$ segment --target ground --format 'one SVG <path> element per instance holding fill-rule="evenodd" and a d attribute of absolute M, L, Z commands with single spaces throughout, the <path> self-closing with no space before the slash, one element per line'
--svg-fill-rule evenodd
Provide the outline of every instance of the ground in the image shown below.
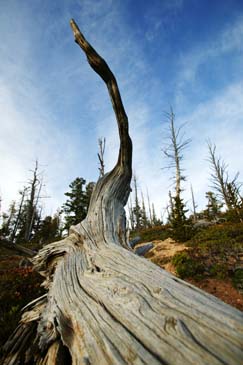
<path fill-rule="evenodd" d="M 1 355 L 1 347 L 16 327 L 21 317 L 21 309 L 32 300 L 42 295 L 44 292 L 40 285 L 42 281 L 40 275 L 33 271 L 31 267 L 26 263 L 26 258 L 19 255 L 15 255 L 13 251 L 0 246 L 0 357 Z"/>
<path fill-rule="evenodd" d="M 140 242 L 137 246 L 143 245 L 146 242 L 152 242 L 155 247 L 146 254 L 147 258 L 164 269 L 178 276 L 205 291 L 219 298 L 230 305 L 243 311 L 243 223 L 231 224 L 216 225 L 200 231 L 196 232 L 191 240 L 184 243 L 176 242 L 169 237 L 171 230 L 165 226 L 159 226 L 138 232 L 134 232 L 134 236 L 140 235 Z M 39 274 L 33 271 L 24 257 L 16 254 L 0 245 L 0 347 L 4 343 L 15 328 L 21 316 L 21 310 L 27 303 L 43 294 L 43 289 L 41 286 L 42 279 Z M 26 244 L 25 246 L 31 249 L 40 249 L 32 244 Z"/>
<path fill-rule="evenodd" d="M 232 281 L 228 278 L 219 278 L 207 277 L 203 276 L 197 279 L 193 278 L 183 278 L 187 281 L 191 283 L 201 289 L 217 297 L 226 303 L 243 311 L 243 296 L 233 285 Z M 168 238 L 164 240 L 153 240 L 154 247 L 151 251 L 147 253 L 146 257 L 159 266 L 177 276 L 176 268 L 172 263 L 172 258 L 179 253 L 186 252 L 191 249 L 183 243 L 178 243 L 171 239 L 172 238 Z"/>

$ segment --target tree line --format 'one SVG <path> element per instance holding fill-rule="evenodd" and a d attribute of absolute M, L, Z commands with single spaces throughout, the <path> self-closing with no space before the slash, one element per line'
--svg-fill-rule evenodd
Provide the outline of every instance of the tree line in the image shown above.
<path fill-rule="evenodd" d="M 90 199 L 95 183 L 91 182 L 86 183 L 85 179 L 78 177 L 71 182 L 69 186 L 69 191 L 64 194 L 67 198 L 59 210 L 52 216 L 51 215 L 43 216 L 41 200 L 42 199 L 43 175 L 39 171 L 37 160 L 34 169 L 32 172 L 32 176 L 26 185 L 19 192 L 19 200 L 11 202 L 8 211 L 1 214 L 2 218 L 2 222 L 0 230 L 0 239 L 6 239 L 12 243 L 19 244 L 28 242 L 43 243 L 47 243 L 61 238 L 66 235 L 70 226 L 78 223 L 85 218 L 87 213 Z"/>
<path fill-rule="evenodd" d="M 191 185 L 191 193 L 193 209 L 191 215 L 182 196 L 183 184 L 186 180 L 185 172 L 183 167 L 184 151 L 191 144 L 191 139 L 185 138 L 185 125 L 176 126 L 174 113 L 172 109 L 166 115 L 168 126 L 168 137 L 162 149 L 163 154 L 167 162 L 163 168 L 171 171 L 172 189 L 168 192 L 167 217 L 165 223 L 156 214 L 154 204 L 150 199 L 148 190 L 145 197 L 144 191 L 138 192 L 138 176 L 133 174 L 131 194 L 127 207 L 129 226 L 132 231 L 137 231 L 155 226 L 166 224 L 171 228 L 174 238 L 183 241 L 190 238 L 193 226 L 200 221 L 215 222 L 220 219 L 237 222 L 243 222 L 243 198 L 241 192 L 241 184 L 238 179 L 239 173 L 235 174 L 234 178 L 230 179 L 227 165 L 223 159 L 217 155 L 215 145 L 208 140 L 208 160 L 211 170 L 211 190 L 205 193 L 207 203 L 204 210 L 197 212 L 197 207 Z M 83 177 L 78 177 L 69 184 L 69 191 L 65 193 L 66 200 L 53 216 L 49 215 L 43 216 L 42 200 L 43 180 L 43 172 L 40 172 L 37 160 L 31 173 L 31 177 L 26 184 L 19 192 L 19 200 L 11 202 L 8 211 L 1 213 L 2 222 L 0 229 L 0 237 L 14 243 L 32 242 L 46 243 L 62 238 L 67 233 L 70 226 L 77 224 L 86 217 L 92 192 L 95 186 L 95 182 L 87 182 Z M 99 178 L 103 178 L 105 174 L 105 154 L 106 138 L 98 138 L 98 148 Z"/>

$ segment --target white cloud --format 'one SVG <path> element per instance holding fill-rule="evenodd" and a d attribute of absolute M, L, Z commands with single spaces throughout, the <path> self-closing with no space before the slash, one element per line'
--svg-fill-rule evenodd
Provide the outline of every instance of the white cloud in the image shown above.
<path fill-rule="evenodd" d="M 155 110 L 161 108 L 157 90 L 166 90 L 166 85 L 161 86 L 158 76 L 147 63 L 145 51 L 131 31 L 122 15 L 121 4 L 110 1 L 97 1 L 95 7 L 91 7 L 88 0 L 81 3 L 77 2 L 75 14 L 71 14 L 71 5 L 67 5 L 63 15 L 52 22 L 48 11 L 46 20 L 39 16 L 38 21 L 41 32 L 31 33 L 35 19 L 28 19 L 28 10 L 22 9 L 18 19 L 18 33 L 11 31 L 11 43 L 0 44 L 0 52 L 3 60 L 0 92 L 2 125 L 0 130 L 1 138 L 1 180 L 0 184 L 5 210 L 9 201 L 17 197 L 17 191 L 27 179 L 28 169 L 32 167 L 35 159 L 39 158 L 40 164 L 45 165 L 47 192 L 52 198 L 45 202 L 47 209 L 54 211 L 65 199 L 63 194 L 68 188 L 68 184 L 78 175 L 93 181 L 98 175 L 97 148 L 97 139 L 102 136 L 106 137 L 107 143 L 105 159 L 106 169 L 111 169 L 116 161 L 119 147 L 117 127 L 105 85 L 89 68 L 81 52 L 74 43 L 68 23 L 69 17 L 74 16 L 91 42 L 108 62 L 117 77 L 129 120 L 134 149 L 133 167 L 138 176 L 140 189 L 145 193 L 147 188 L 158 213 L 165 207 L 171 182 L 169 178 L 170 174 L 161 169 L 164 165 L 161 149 L 164 136 L 162 123 L 156 119 Z M 230 85 L 213 98 L 197 106 L 191 103 L 187 114 L 183 105 L 191 102 L 181 91 L 187 85 L 192 87 L 199 65 L 212 57 L 240 48 L 243 30 L 239 18 L 234 27 L 230 27 L 219 36 L 201 49 L 194 49 L 180 59 L 181 70 L 176 77 L 177 104 L 175 109 L 179 123 L 183 112 L 183 121 L 188 121 L 188 137 L 193 137 L 193 142 L 186 155 L 184 164 L 188 181 L 192 182 L 196 199 L 201 208 L 204 203 L 203 195 L 208 189 L 208 165 L 205 160 L 207 153 L 205 141 L 208 137 L 214 142 L 233 173 L 241 168 L 239 157 L 243 152 L 241 139 L 242 131 L 242 84 L 238 83 Z M 14 57 L 9 50 L 9 45 L 14 49 L 21 50 L 19 57 Z M 43 59 L 39 60 L 38 45 L 34 45 L 36 40 L 40 40 Z M 186 200 L 191 200 L 188 188 L 184 195 Z M 114 33 L 119 43 L 114 46 Z M 177 5 L 179 10 L 183 2 L 179 1 Z M 47 50 L 48 43 L 48 53 L 43 56 L 43 50 Z M 154 105 L 149 105 L 148 99 L 153 101 Z"/>

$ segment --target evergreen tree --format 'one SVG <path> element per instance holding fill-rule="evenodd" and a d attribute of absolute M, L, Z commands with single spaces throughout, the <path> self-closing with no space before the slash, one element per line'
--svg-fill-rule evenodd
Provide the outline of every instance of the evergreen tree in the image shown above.
<path fill-rule="evenodd" d="M 217 198 L 213 192 L 209 191 L 210 192 L 206 192 L 206 197 L 208 201 L 207 204 L 205 213 L 208 220 L 214 220 L 217 218 L 221 211 L 221 209 L 223 205 L 221 202 L 219 202 Z"/>
<path fill-rule="evenodd" d="M 188 211 L 185 207 L 185 205 L 183 201 L 184 200 L 180 198 L 181 197 L 177 195 L 174 197 L 172 197 L 173 203 L 173 208 L 171 212 L 170 211 L 169 222 L 171 224 L 172 230 L 172 236 L 176 241 L 180 241 L 183 242 L 187 240 L 191 237 L 191 233 L 192 227 L 191 223 L 189 219 L 187 219 L 186 214 Z"/>
<path fill-rule="evenodd" d="M 93 189 L 95 184 L 93 182 L 89 183 L 85 186 L 86 180 L 80 177 L 78 177 L 69 185 L 70 191 L 65 193 L 68 198 L 68 200 L 64 203 L 62 207 L 62 211 L 65 215 L 64 218 L 65 220 L 64 229 L 69 229 L 70 225 L 75 225 L 79 223 L 86 217 L 91 196 Z"/>
<path fill-rule="evenodd" d="M 160 219 L 157 218 L 155 211 L 154 203 L 152 203 L 152 226 L 156 226 L 161 225 L 161 223 Z"/>
<path fill-rule="evenodd" d="M 41 219 L 40 226 L 38 232 L 35 237 L 35 240 L 41 243 L 47 243 L 52 242 L 61 238 L 60 219 L 60 213 L 59 215 L 58 213 L 53 216 L 55 217 L 50 216 L 46 216 L 42 221 Z"/>
<path fill-rule="evenodd" d="M 236 222 L 242 222 L 243 220 L 243 199 L 241 195 L 239 189 L 241 184 L 237 184 L 234 180 L 230 182 L 226 184 L 226 186 L 228 198 L 229 203 L 231 207 L 228 211 L 226 215 L 228 220 Z"/>
<path fill-rule="evenodd" d="M 16 238 L 18 227 L 19 229 L 19 224 L 21 217 L 23 207 L 25 199 L 25 196 L 27 191 L 27 187 L 23 187 L 25 188 L 21 191 L 19 191 L 19 193 L 21 197 L 20 201 L 16 218 L 13 230 L 11 236 L 11 240 L 14 244 Z"/>
<path fill-rule="evenodd" d="M 2 220 L 3 220 L 1 229 L 0 230 L 0 236 L 2 237 L 10 240 L 13 232 L 16 219 L 16 204 L 14 200 L 10 205 L 9 208 L 8 213 L 3 213 L 2 216 Z"/>

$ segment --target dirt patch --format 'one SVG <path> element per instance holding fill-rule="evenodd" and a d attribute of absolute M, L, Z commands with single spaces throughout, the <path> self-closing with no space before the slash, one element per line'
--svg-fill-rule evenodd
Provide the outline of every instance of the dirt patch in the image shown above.
<path fill-rule="evenodd" d="M 175 270 L 173 265 L 171 264 L 171 260 L 174 255 L 179 252 L 184 251 L 189 249 L 184 244 L 175 242 L 173 239 L 169 238 L 163 241 L 157 240 L 153 241 L 154 247 L 154 248 L 147 253 L 145 257 L 148 258 L 154 263 L 158 265 L 164 269 L 174 274 L 175 274 Z"/>
<path fill-rule="evenodd" d="M 198 281 L 193 280 L 195 279 L 187 279 L 186 281 L 211 294 L 217 297 L 226 303 L 243 311 L 243 296 L 233 287 L 231 282 L 229 279 L 221 280 L 214 278 L 208 278 Z"/>

